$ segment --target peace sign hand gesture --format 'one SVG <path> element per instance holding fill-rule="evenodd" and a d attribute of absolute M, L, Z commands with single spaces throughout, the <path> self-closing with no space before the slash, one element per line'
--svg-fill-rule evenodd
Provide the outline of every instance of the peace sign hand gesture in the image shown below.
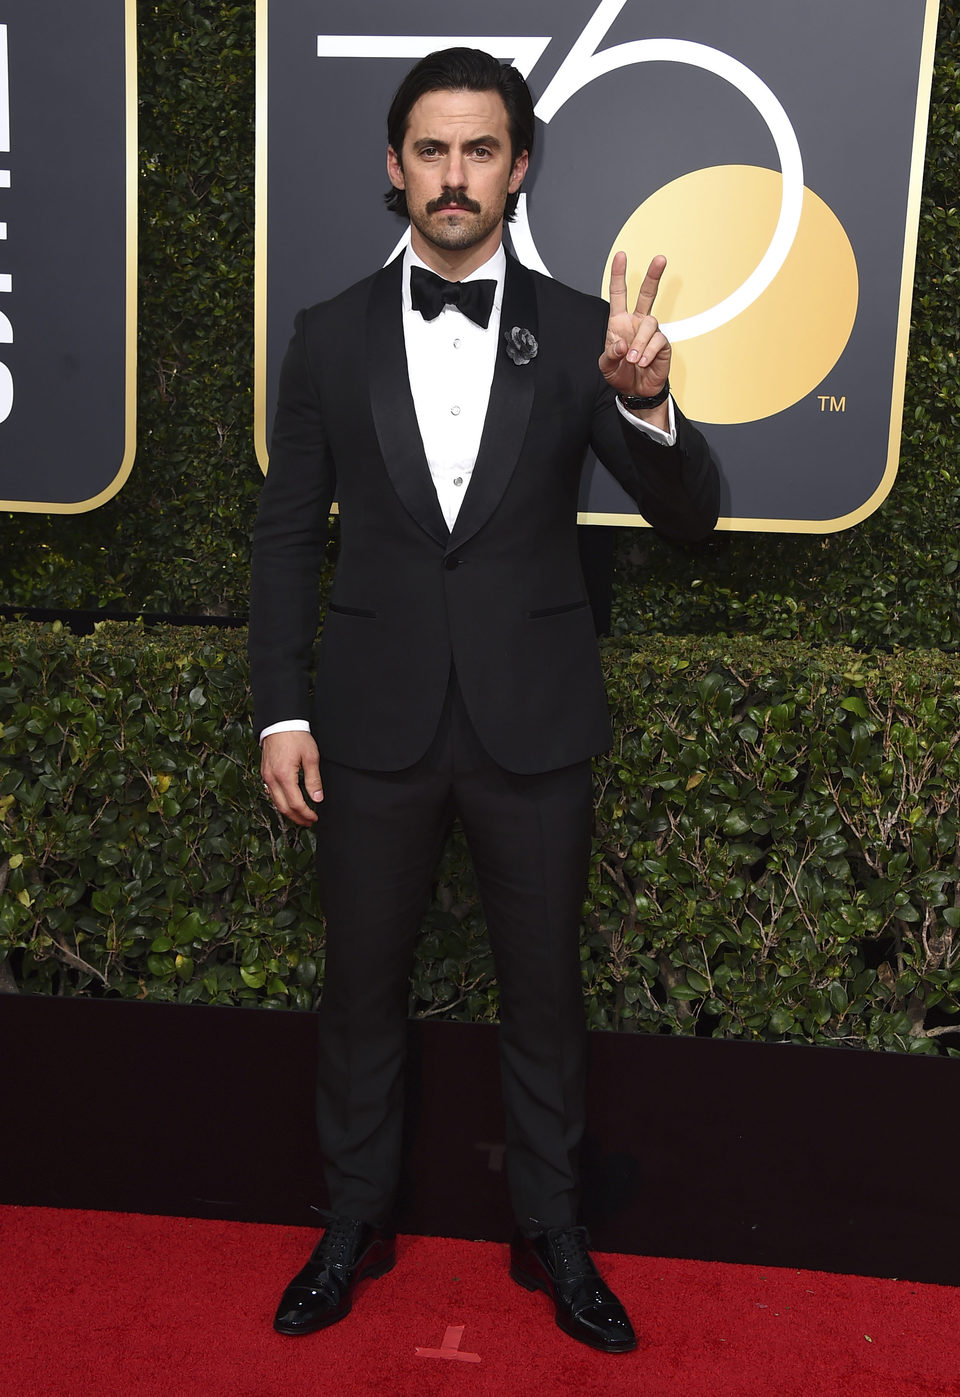
<path fill-rule="evenodd" d="M 599 360 L 601 373 L 617 393 L 649 397 L 659 394 L 667 381 L 671 360 L 671 347 L 651 312 L 666 262 L 663 255 L 655 256 L 648 267 L 632 314 L 627 310 L 626 253 L 617 251 L 612 262 L 609 293 L 610 313 L 604 351 Z M 648 418 L 657 413 L 666 415 L 664 406 L 642 414 Z"/>

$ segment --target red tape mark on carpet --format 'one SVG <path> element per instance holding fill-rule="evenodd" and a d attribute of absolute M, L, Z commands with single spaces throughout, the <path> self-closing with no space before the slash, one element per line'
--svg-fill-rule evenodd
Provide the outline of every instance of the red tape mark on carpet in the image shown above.
<path fill-rule="evenodd" d="M 465 1325 L 453 1325 L 446 1328 L 441 1347 L 437 1348 L 428 1348 L 417 1346 L 415 1350 L 415 1355 L 429 1358 L 448 1359 L 478 1363 L 482 1360 L 478 1353 L 462 1352 L 459 1347 L 465 1329 Z"/>

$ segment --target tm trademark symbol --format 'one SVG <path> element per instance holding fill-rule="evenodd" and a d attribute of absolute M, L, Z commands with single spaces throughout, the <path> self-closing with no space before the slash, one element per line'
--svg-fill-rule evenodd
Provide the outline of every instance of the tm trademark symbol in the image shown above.
<path fill-rule="evenodd" d="M 843 413 L 846 409 L 846 396 L 844 395 L 838 398 L 832 395 L 818 395 L 821 413 Z"/>

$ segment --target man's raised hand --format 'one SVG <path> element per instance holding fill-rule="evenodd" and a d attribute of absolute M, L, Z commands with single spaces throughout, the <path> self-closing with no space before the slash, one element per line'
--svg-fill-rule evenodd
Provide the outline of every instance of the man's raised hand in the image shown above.
<path fill-rule="evenodd" d="M 604 377 L 618 393 L 648 397 L 656 396 L 667 382 L 671 359 L 671 347 L 651 312 L 667 259 L 660 254 L 653 258 L 642 283 L 633 313 L 627 307 L 626 253 L 617 251 L 614 256 L 611 271 L 609 292 L 610 312 L 604 351 L 599 360 L 599 367 Z"/>

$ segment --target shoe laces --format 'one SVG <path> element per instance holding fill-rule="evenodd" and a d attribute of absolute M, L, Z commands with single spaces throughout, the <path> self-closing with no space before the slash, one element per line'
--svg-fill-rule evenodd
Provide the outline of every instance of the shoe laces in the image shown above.
<path fill-rule="evenodd" d="M 558 1270 L 569 1277 L 594 1275 L 595 1267 L 588 1250 L 589 1240 L 586 1227 L 581 1226 L 566 1228 L 549 1228 L 545 1230 L 544 1237 L 558 1264 Z"/>
<path fill-rule="evenodd" d="M 362 1221 L 340 1215 L 326 1214 L 324 1234 L 314 1254 L 316 1259 L 331 1267 L 349 1267 L 356 1259 L 354 1254 L 361 1231 L 364 1225 Z"/>

